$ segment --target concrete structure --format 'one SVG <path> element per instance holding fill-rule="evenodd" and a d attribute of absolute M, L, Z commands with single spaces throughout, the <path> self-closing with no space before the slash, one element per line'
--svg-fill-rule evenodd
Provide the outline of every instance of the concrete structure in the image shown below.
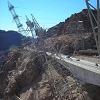
<path fill-rule="evenodd" d="M 80 81 L 84 81 L 83 82 L 92 84 L 100 86 L 100 64 L 95 64 L 95 63 L 83 60 L 80 60 L 73 57 L 69 57 L 61 54 L 59 55 L 54 54 L 53 56 L 52 54 L 52 57 L 56 58 L 58 62 L 65 66 L 67 68 L 72 72 L 73 76 L 80 80 Z M 46 53 L 49 55 L 51 55 L 51 53 Z"/>

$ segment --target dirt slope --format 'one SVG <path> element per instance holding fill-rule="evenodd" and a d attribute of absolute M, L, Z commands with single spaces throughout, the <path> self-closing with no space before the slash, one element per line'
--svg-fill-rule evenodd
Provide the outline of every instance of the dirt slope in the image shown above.
<path fill-rule="evenodd" d="M 58 63 L 55 60 L 48 57 L 47 56 L 48 63 L 44 62 L 46 61 L 43 52 L 37 52 L 33 49 L 28 46 L 21 49 L 15 50 L 13 50 L 10 54 L 9 53 L 10 57 L 4 64 L 0 72 L 0 98 L 3 98 L 3 100 L 14 100 L 12 99 L 19 100 L 91 100 L 87 92 L 83 90 L 81 85 L 79 84 L 77 80 L 73 78 L 70 72 Z"/>

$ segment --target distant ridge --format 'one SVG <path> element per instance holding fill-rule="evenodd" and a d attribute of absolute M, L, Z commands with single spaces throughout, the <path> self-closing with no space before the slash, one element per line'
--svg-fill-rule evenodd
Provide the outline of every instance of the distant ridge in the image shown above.
<path fill-rule="evenodd" d="M 23 36 L 19 33 L 15 31 L 8 31 L 0 30 L 0 50 L 4 50 L 8 49 L 12 46 L 17 46 L 21 45 L 22 39 Z"/>

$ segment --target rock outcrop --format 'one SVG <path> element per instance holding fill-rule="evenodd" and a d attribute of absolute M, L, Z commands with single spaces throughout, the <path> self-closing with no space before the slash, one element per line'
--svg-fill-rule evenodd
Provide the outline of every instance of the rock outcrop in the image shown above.
<path fill-rule="evenodd" d="M 0 92 L 1 92 L 0 96 L 3 97 L 4 95 L 5 99 L 6 100 L 11 100 L 11 98 L 15 95 L 19 95 L 19 94 L 24 87 L 32 83 L 33 79 L 34 80 L 40 75 L 41 71 L 42 64 L 45 62 L 44 57 L 40 53 L 33 51 L 34 52 L 23 49 L 19 50 L 21 49 L 17 50 L 16 50 L 10 53 L 7 59 L 4 64 L 3 63 L 0 73 L 1 71 L 0 76 L 1 76 L 0 81 Z"/>
<path fill-rule="evenodd" d="M 94 34 L 88 33 L 87 34 L 83 36 L 80 38 L 74 34 L 73 35 L 71 34 L 63 35 L 63 34 L 58 36 L 52 37 L 48 37 L 50 38 L 45 39 L 45 46 L 46 50 L 50 52 L 50 51 L 54 52 L 58 53 L 57 52 L 65 54 L 71 54 L 75 51 L 79 52 L 77 51 L 81 50 L 94 49 L 95 51 L 96 47 L 95 41 L 93 35 Z"/>
<path fill-rule="evenodd" d="M 73 53 L 75 51 L 83 50 L 92 49 L 96 50 L 96 45 L 92 31 L 91 25 L 88 13 L 88 10 L 87 9 L 83 9 L 81 12 L 73 14 L 73 15 L 65 20 L 65 22 L 61 22 L 58 24 L 54 26 L 49 29 L 48 28 L 47 34 L 47 38 L 45 40 L 46 50 L 67 54 Z M 97 11 L 93 10 L 94 15 L 96 16 L 96 12 Z"/>

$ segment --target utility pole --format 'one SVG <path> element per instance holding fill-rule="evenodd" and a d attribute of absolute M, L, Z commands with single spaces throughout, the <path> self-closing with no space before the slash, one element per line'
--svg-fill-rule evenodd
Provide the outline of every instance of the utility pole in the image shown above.
<path fill-rule="evenodd" d="M 98 53 L 100 55 L 100 0 L 96 0 L 96 3 L 97 3 L 97 7 L 95 7 L 89 1 L 91 0 L 85 0 L 86 3 L 86 6 L 87 6 L 88 12 L 89 13 L 89 18 L 90 18 L 91 26 L 92 26 L 92 30 L 93 30 L 94 38 L 95 38 L 96 45 Z M 96 11 L 97 14 L 97 18 L 96 15 L 94 15 L 93 10 Z M 96 23 L 94 24 L 94 23 Z M 95 25 L 95 24 L 97 24 Z"/>

